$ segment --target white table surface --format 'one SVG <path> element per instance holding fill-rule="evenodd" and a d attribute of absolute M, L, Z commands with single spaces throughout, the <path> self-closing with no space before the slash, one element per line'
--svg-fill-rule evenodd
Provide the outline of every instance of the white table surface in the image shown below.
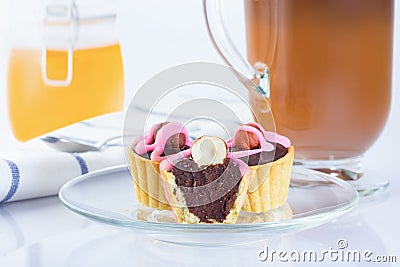
<path fill-rule="evenodd" d="M 400 170 L 397 154 L 400 147 L 397 142 L 400 135 L 400 99 L 399 80 L 394 74 L 393 100 L 390 116 L 385 129 L 379 139 L 365 155 L 365 168 L 368 174 L 389 178 L 391 182 L 388 194 L 377 201 L 363 203 L 350 213 L 330 223 L 298 233 L 271 237 L 267 237 L 265 241 L 238 247 L 234 246 L 226 248 L 187 248 L 154 242 L 148 237 L 139 235 L 132 231 L 124 231 L 92 222 L 69 211 L 63 207 L 57 197 L 53 197 L 10 203 L 0 207 L 0 266 L 175 266 L 260 266 L 268 264 L 258 260 L 257 256 L 267 243 L 271 249 L 301 250 L 310 249 L 322 250 L 337 247 L 336 242 L 340 239 L 346 239 L 350 249 L 361 250 L 369 249 L 376 255 L 397 255 L 397 266 L 400 261 L 399 205 L 400 201 Z M 141 84 L 156 73 L 168 67 L 182 63 L 194 61 L 221 62 L 209 41 L 204 25 L 202 13 L 201 1 L 158 0 L 136 1 L 120 0 L 118 29 L 123 49 L 126 74 L 127 102 Z M 0 57 L 0 152 L 4 153 L 24 146 L 13 139 L 9 127 L 6 114 L 5 79 L 5 67 L 6 57 L 9 1 L 0 0 Z M 395 49 L 395 73 L 399 73 L 399 49 Z M 395 45 L 399 48 L 398 35 L 399 29 L 397 26 Z M 361 266 L 363 263 L 351 263 L 350 266 Z"/>

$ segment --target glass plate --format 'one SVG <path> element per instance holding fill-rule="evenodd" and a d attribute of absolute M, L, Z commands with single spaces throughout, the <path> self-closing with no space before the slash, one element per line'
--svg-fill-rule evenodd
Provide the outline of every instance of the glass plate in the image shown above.
<path fill-rule="evenodd" d="M 178 244 L 201 246 L 224 245 L 232 245 L 264 240 L 270 235 L 300 231 L 325 223 L 351 210 L 358 202 L 358 194 L 351 185 L 336 178 L 322 173 L 294 166 L 292 173 L 287 203 L 281 207 L 269 212 L 257 214 L 242 212 L 236 224 L 215 225 L 211 224 L 199 224 L 195 225 L 174 223 L 172 211 L 161 211 L 141 206 L 135 199 L 134 184 L 127 166 L 119 166 L 93 172 L 79 177 L 69 182 L 62 187 L 59 194 L 60 199 L 65 206 L 74 212 L 96 221 L 133 230 L 137 232 L 146 234 L 157 240 Z"/>

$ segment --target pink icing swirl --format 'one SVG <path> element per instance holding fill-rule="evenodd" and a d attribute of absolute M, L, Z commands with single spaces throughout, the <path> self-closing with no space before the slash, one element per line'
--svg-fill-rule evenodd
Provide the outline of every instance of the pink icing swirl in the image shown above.
<path fill-rule="evenodd" d="M 231 158 L 234 162 L 238 164 L 242 177 L 246 174 L 248 174 L 250 171 L 250 169 L 248 165 L 241 160 L 232 155 L 232 153 L 228 153 L 228 158 Z"/>
<path fill-rule="evenodd" d="M 190 149 L 186 149 L 176 154 L 167 156 L 164 160 L 161 161 L 160 166 L 160 170 L 171 170 L 173 166 L 173 164 L 179 160 L 184 159 L 182 158 L 187 158 L 191 156 L 191 152 Z"/>
<path fill-rule="evenodd" d="M 147 134 L 136 138 L 133 143 L 134 147 L 136 153 L 141 155 L 146 153 L 151 152 L 150 159 L 158 162 L 163 161 L 167 156 L 161 156 L 165 150 L 166 144 L 169 138 L 174 135 L 180 133 L 184 134 L 185 138 L 185 145 L 190 147 L 192 143 L 189 138 L 187 131 L 182 124 L 175 122 L 171 122 L 160 128 L 154 141 L 153 138 L 154 132 L 158 124 L 152 126 Z"/>
<path fill-rule="evenodd" d="M 176 162 L 182 159 L 187 158 L 191 156 L 191 149 L 187 149 L 185 150 L 180 152 L 176 154 L 167 156 L 160 164 L 160 170 L 166 170 L 170 171 L 173 167 Z M 227 158 L 231 158 L 233 162 L 234 162 L 239 165 L 238 166 L 242 176 L 250 172 L 249 166 L 246 164 L 241 160 L 235 157 L 232 153 L 228 153 Z"/>
<path fill-rule="evenodd" d="M 179 153 L 172 155 L 169 156 L 160 163 L 160 170 L 166 170 L 170 171 L 173 167 L 174 166 L 173 164 L 178 161 L 184 158 L 187 158 L 191 156 L 190 149 L 185 150 Z M 242 176 L 246 174 L 250 171 L 249 167 L 241 160 L 236 158 L 231 154 L 233 153 L 228 153 L 227 157 L 232 159 L 233 161 L 234 162 L 238 164 Z"/>
<path fill-rule="evenodd" d="M 274 132 L 265 131 L 262 126 L 254 122 L 250 122 L 245 125 L 241 125 L 234 133 L 234 138 L 227 139 L 227 144 L 230 149 L 235 146 L 235 138 L 239 131 L 244 131 L 254 133 L 257 137 L 261 148 L 248 150 L 239 151 L 231 152 L 235 157 L 240 158 L 251 155 L 259 153 L 263 151 L 272 151 L 275 147 L 269 142 L 279 143 L 286 147 L 289 147 L 291 143 L 287 137 L 280 135 Z"/>

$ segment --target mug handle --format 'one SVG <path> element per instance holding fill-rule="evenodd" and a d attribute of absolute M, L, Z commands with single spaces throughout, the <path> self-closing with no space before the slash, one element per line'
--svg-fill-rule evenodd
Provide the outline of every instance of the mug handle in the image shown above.
<path fill-rule="evenodd" d="M 206 22 L 208 33 L 211 40 L 218 53 L 227 64 L 234 69 L 241 72 L 246 77 L 254 82 L 257 86 L 256 90 L 258 90 L 264 97 L 269 98 L 270 96 L 270 77 L 268 65 L 264 63 L 257 62 L 254 67 L 241 55 L 232 40 L 226 28 L 226 25 L 221 10 L 222 0 L 203 0 L 203 10 Z"/>

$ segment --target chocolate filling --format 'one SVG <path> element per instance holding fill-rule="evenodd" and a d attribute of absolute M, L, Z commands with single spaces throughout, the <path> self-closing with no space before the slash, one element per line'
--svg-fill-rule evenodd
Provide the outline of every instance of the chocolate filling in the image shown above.
<path fill-rule="evenodd" d="M 225 159 L 222 164 L 212 165 L 208 166 L 204 169 L 200 169 L 198 165 L 191 159 L 187 158 L 176 163 L 172 170 L 176 183 L 179 187 L 185 199 L 188 208 L 190 212 L 199 218 L 201 222 L 208 223 L 212 223 L 212 219 L 222 223 L 226 218 L 236 199 L 241 179 L 241 173 L 238 164 L 230 159 Z"/>
<path fill-rule="evenodd" d="M 275 161 L 285 156 L 288 152 L 288 148 L 287 148 L 281 144 L 271 142 L 275 147 L 275 149 L 271 151 L 265 151 L 248 156 L 240 158 L 243 161 L 250 166 L 252 166 L 264 164 Z M 240 150 L 236 147 L 232 147 L 232 151 L 236 151 Z"/>

